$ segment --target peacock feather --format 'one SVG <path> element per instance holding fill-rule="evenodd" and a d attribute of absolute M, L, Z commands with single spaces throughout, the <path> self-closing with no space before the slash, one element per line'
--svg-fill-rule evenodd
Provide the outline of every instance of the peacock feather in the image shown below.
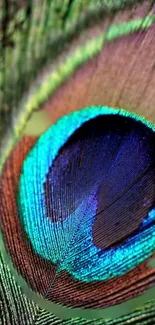
<path fill-rule="evenodd" d="M 0 324 L 13 325 L 72 324 L 117 325 L 155 324 L 155 148 L 155 5 L 153 0 L 21 0 L 2 0 L 0 7 L 0 153 L 0 219 L 1 223 L 0 240 Z"/>

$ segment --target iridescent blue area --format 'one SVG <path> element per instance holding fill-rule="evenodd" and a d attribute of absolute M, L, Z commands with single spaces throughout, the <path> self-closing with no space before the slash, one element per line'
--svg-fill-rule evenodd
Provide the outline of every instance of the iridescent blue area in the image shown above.
<path fill-rule="evenodd" d="M 155 209 L 151 210 L 144 220 L 140 228 L 140 233 L 135 234 L 116 247 L 105 250 L 96 247 L 93 242 L 92 228 L 94 223 L 94 217 L 97 211 L 98 205 L 97 195 L 98 187 L 96 183 L 91 187 L 91 192 L 80 203 L 74 212 L 66 219 L 61 222 L 59 221 L 52 223 L 51 219 L 47 217 L 44 186 L 49 170 L 58 154 L 60 149 L 74 132 L 85 122 L 98 116 L 102 115 L 119 114 L 122 116 L 128 116 L 141 122 L 154 131 L 155 128 L 137 116 L 131 115 L 125 111 L 110 109 L 106 107 L 91 107 L 81 111 L 75 112 L 62 118 L 42 135 L 33 148 L 24 162 L 22 173 L 20 179 L 19 198 L 18 202 L 20 213 L 20 217 L 34 249 L 38 254 L 54 263 L 58 264 L 59 270 L 66 270 L 77 279 L 85 281 L 104 280 L 123 274 L 135 267 L 141 262 L 151 255 L 155 248 Z M 149 224 L 149 228 L 145 227 Z"/>
<path fill-rule="evenodd" d="M 155 209 L 154 209 L 149 212 L 147 217 L 145 218 L 144 219 L 142 223 L 142 228 L 147 226 L 151 224 L 155 221 Z"/>

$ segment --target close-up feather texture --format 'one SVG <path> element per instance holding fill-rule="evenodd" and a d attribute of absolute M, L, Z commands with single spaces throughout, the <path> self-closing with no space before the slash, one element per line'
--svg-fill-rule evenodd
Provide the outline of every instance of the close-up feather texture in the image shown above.
<path fill-rule="evenodd" d="M 3 0 L 0 4 L 0 324 L 35 325 L 51 324 L 55 325 L 92 324 L 96 325 L 155 324 L 155 1 L 149 0 Z"/>

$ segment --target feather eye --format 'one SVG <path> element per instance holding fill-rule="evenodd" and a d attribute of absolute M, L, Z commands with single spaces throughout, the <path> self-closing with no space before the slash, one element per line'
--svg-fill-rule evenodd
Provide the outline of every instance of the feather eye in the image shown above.
<path fill-rule="evenodd" d="M 104 6 L 99 6 L 96 10 L 91 2 L 88 12 L 84 12 L 88 2 L 64 1 L 63 5 L 42 1 L 40 11 L 34 10 L 34 4 L 28 6 L 28 10 L 14 19 L 22 21 L 23 31 L 16 36 L 15 29 L 12 34 L 19 53 L 14 52 L 13 64 L 10 55 L 13 48 L 7 52 L 8 44 L 8 28 L 4 26 L 3 44 L 9 68 L 5 72 L 5 83 L 3 121 L 5 126 L 12 106 L 11 122 L 2 137 L 2 153 L 0 159 L 1 174 L 0 187 L 1 243 L 2 251 L 1 268 L 2 308 L 3 322 L 10 324 L 104 324 L 135 324 L 140 321 L 147 324 L 155 318 L 154 292 L 155 270 L 153 262 L 155 250 L 155 132 L 153 107 L 155 100 L 152 90 L 154 80 L 154 5 L 148 1 L 137 7 L 133 7 L 133 1 L 104 1 Z M 41 125 L 45 132 L 38 127 L 35 136 L 29 134 L 29 123 L 33 124 L 38 113 L 46 118 L 46 126 Z M 54 41 L 49 32 L 54 29 L 54 17 L 59 27 Z M 26 64 L 22 66 L 19 54 L 23 53 Z M 36 28 L 37 18 L 41 18 L 38 31 Z M 88 24 L 85 35 L 83 29 L 85 20 Z M 94 16 L 94 24 L 89 24 L 89 18 Z M 25 73 L 25 81 L 17 87 Z M 23 306 L 19 301 L 19 297 L 23 297 Z M 81 21 L 76 21 L 76 17 L 81 17 Z M 71 15 L 75 15 L 73 24 Z M 20 313 L 23 309 L 25 318 Z M 10 87 L 14 83 L 12 93 Z M 54 49 L 51 55 L 51 45 Z M 145 72 L 142 68 L 145 62 Z M 15 96 L 15 86 L 18 92 Z"/>
<path fill-rule="evenodd" d="M 138 116 L 129 114 L 125 111 L 111 109 L 107 107 L 91 107 L 64 117 L 56 124 L 47 130 L 36 142 L 36 138 L 25 137 L 19 142 L 8 160 L 2 177 L 1 200 L 2 227 L 9 252 L 18 271 L 25 279 L 31 288 L 50 301 L 68 306 L 98 309 L 105 308 L 103 315 L 109 313 L 106 307 L 117 305 L 145 292 L 154 282 L 154 270 L 147 267 L 148 259 L 154 252 L 155 190 L 154 153 L 154 126 L 142 120 Z M 8 194 L 11 199 L 6 206 Z M 128 284 L 129 278 L 132 283 Z"/>

